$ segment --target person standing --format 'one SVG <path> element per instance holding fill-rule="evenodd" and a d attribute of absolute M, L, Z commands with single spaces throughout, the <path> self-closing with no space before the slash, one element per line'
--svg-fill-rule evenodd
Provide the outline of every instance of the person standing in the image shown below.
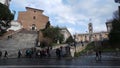
<path fill-rule="evenodd" d="M 63 47 L 61 45 L 60 50 L 60 57 L 63 57 Z"/>

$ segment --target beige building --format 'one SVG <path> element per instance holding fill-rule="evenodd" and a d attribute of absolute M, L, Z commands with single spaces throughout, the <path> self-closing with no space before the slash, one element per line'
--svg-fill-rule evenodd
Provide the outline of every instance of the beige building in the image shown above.
<path fill-rule="evenodd" d="M 110 32 L 112 28 L 112 24 L 111 21 L 108 21 L 106 22 L 107 32 Z"/>
<path fill-rule="evenodd" d="M 44 15 L 43 14 L 44 11 L 39 9 L 32 8 L 28 7 L 26 7 L 26 10 L 28 11 L 25 11 L 19 12 L 18 19 L 18 23 L 19 21 L 22 25 L 24 29 L 31 30 L 37 30 L 37 31 L 41 29 L 44 29 L 45 28 L 47 23 L 48 23 L 49 19 L 50 18 Z"/>
<path fill-rule="evenodd" d="M 66 41 L 71 35 L 71 34 L 67 28 L 61 28 L 61 32 L 60 30 L 61 34 L 63 34 L 64 38 L 63 42 L 67 42 Z"/>
<path fill-rule="evenodd" d="M 85 42 L 96 41 L 107 39 L 108 39 L 108 32 L 102 32 L 104 31 L 100 32 L 93 32 L 93 28 L 92 23 L 89 23 L 88 26 L 89 33 L 80 34 L 76 34 L 74 35 L 75 37 L 75 41 L 77 42 L 81 42 L 81 41 Z"/>
<path fill-rule="evenodd" d="M 96 41 L 107 39 L 108 39 L 108 32 L 95 32 L 97 33 L 93 33 L 92 36 L 92 40 L 90 40 L 90 39 L 89 35 L 90 37 L 89 33 L 79 34 L 74 35 L 76 36 L 76 41 L 78 42 L 83 41 L 84 42 L 93 41 L 97 40 Z"/>

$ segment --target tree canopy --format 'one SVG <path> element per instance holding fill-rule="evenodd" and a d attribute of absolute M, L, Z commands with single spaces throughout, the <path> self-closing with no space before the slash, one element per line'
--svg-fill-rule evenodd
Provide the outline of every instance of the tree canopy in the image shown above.
<path fill-rule="evenodd" d="M 113 45 L 115 47 L 120 44 L 120 21 L 119 14 L 120 13 L 116 12 L 114 13 L 114 17 L 112 21 L 111 20 L 112 25 L 112 29 L 109 34 L 109 38 L 111 45 Z"/>
<path fill-rule="evenodd" d="M 60 28 L 58 27 L 49 27 L 43 30 L 42 31 L 44 37 L 47 37 L 51 39 L 53 43 L 56 43 L 58 39 L 60 43 L 62 42 L 64 38 L 62 34 L 60 32 Z"/>
<path fill-rule="evenodd" d="M 10 25 L 9 26 L 10 21 L 14 19 L 14 15 L 13 15 L 8 7 L 9 6 L 4 5 L 0 3 L 0 35 L 1 35 L 6 32 L 6 30 Z"/>
<path fill-rule="evenodd" d="M 110 33 L 109 34 L 110 43 L 113 44 L 120 44 L 120 20 L 118 20 L 114 19 L 112 22 L 112 29 Z"/>
<path fill-rule="evenodd" d="M 73 43 L 74 41 L 73 37 L 71 35 L 66 41 L 66 43 Z"/>
<path fill-rule="evenodd" d="M 7 8 L 9 7 L 0 3 L 0 20 L 4 20 L 7 21 L 13 20 L 14 16 L 11 12 L 9 8 Z"/>

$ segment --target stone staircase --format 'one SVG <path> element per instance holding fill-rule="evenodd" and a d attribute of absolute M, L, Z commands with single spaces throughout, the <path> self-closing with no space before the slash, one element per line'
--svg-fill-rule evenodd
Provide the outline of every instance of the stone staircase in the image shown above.
<path fill-rule="evenodd" d="M 0 39 L 0 49 L 2 52 L 3 53 L 2 56 L 4 55 L 4 51 L 7 50 L 8 54 L 8 57 L 12 58 L 13 57 L 17 57 L 18 50 L 21 50 L 23 54 L 24 52 L 25 54 L 25 51 L 26 49 L 35 47 L 35 41 L 37 37 L 37 32 L 33 31 L 28 31 L 23 29 L 23 30 L 20 31 L 14 34 L 12 34 L 12 38 L 7 39 L 9 38 L 7 37 L 6 37 L 2 39 Z"/>

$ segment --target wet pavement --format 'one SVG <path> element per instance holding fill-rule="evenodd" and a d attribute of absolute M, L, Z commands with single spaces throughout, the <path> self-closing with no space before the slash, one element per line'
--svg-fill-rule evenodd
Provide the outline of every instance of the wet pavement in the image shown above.
<path fill-rule="evenodd" d="M 92 55 L 88 55 L 72 58 L 68 57 L 70 58 L 60 58 L 62 59 L 53 58 L 49 59 L 51 58 L 27 58 L 11 59 L 0 59 L 0 68 L 40 68 L 38 67 L 43 68 L 120 68 L 120 56 L 106 55 L 104 55 L 106 54 L 102 55 L 102 57 L 101 61 L 96 61 L 95 59 L 95 55 L 93 53 Z"/>

